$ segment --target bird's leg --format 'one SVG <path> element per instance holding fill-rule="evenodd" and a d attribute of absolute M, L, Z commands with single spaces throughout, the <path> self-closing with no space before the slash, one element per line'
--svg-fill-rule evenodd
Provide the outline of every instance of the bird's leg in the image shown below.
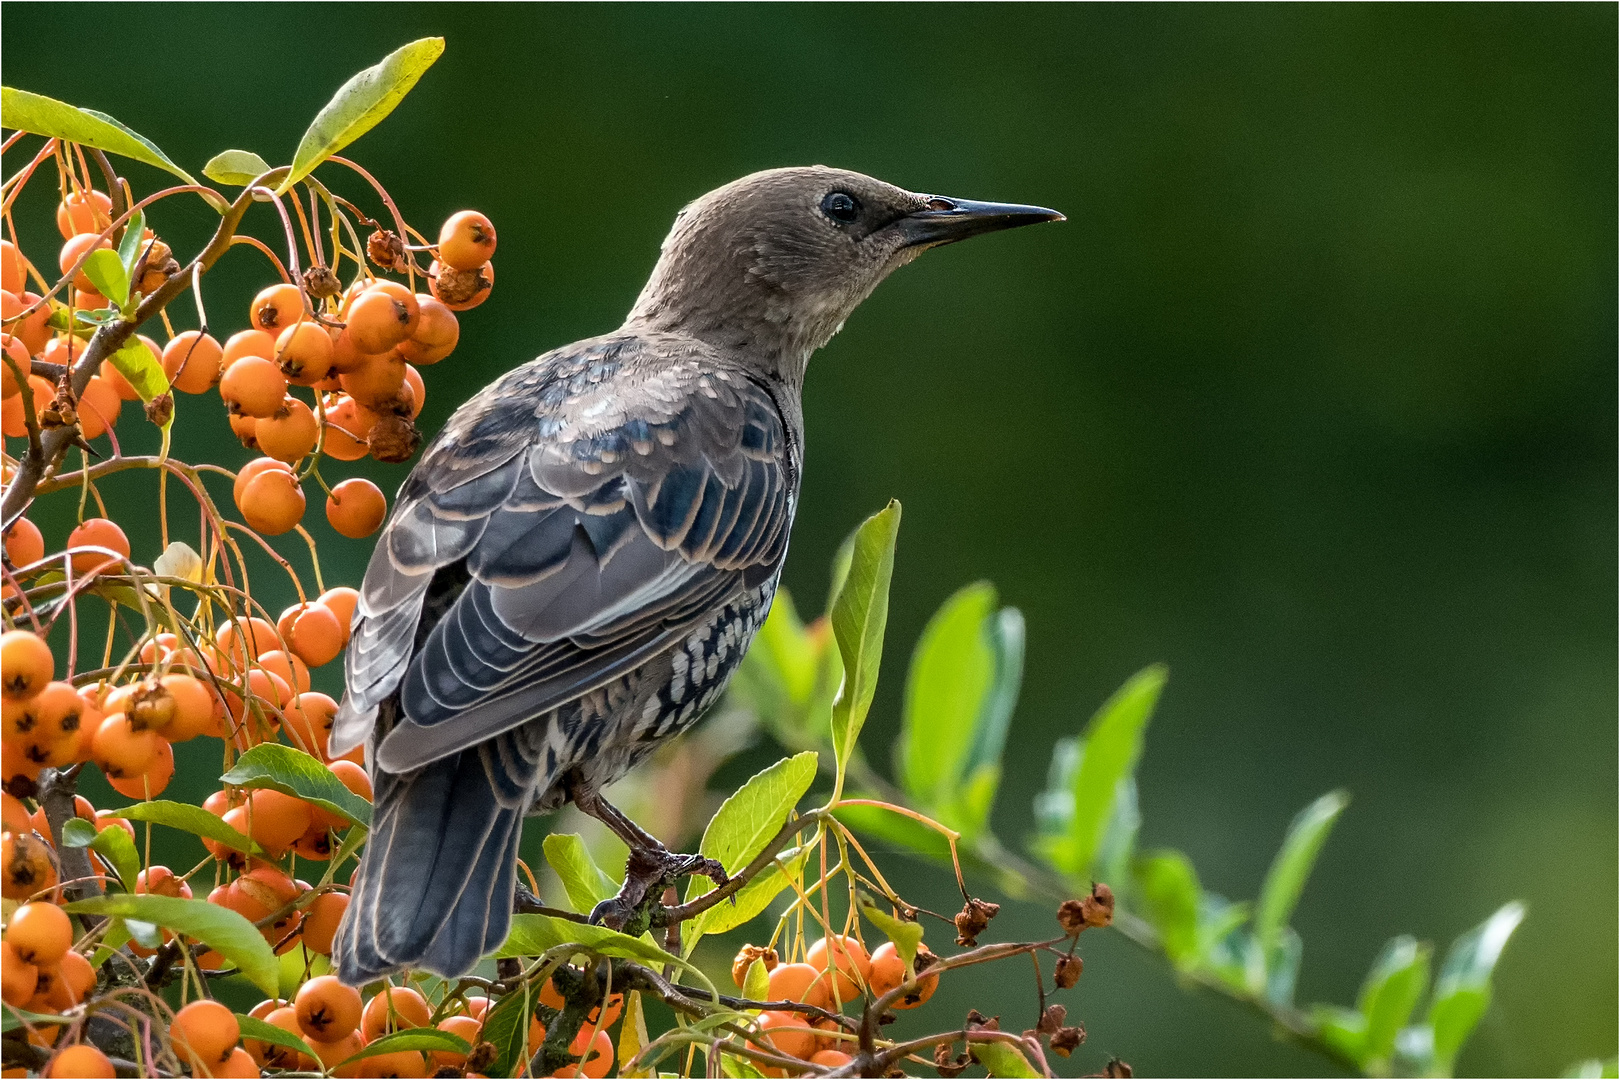
<path fill-rule="evenodd" d="M 720 863 L 704 856 L 674 853 L 605 800 L 595 789 L 580 783 L 571 790 L 572 801 L 584 813 L 600 821 L 630 847 L 625 879 L 618 895 L 597 904 L 589 920 L 622 931 L 647 904 L 648 896 L 656 899 L 663 889 L 682 877 L 700 873 L 722 886 L 729 879 Z"/>

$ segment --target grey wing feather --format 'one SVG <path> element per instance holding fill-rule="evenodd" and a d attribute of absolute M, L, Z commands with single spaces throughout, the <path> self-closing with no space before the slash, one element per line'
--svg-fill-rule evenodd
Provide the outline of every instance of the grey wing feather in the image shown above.
<path fill-rule="evenodd" d="M 677 355 L 659 351 L 659 341 L 610 337 L 552 354 L 512 373 L 460 409 L 404 486 L 368 568 L 346 664 L 349 686 L 330 741 L 337 754 L 369 737 L 379 703 L 397 690 L 402 708 L 398 723 L 377 749 L 378 764 L 395 772 L 416 768 L 511 730 L 634 669 L 766 570 L 774 570 L 785 552 L 794 469 L 782 416 L 769 392 L 683 342 Z M 421 609 L 436 572 L 462 563 L 469 579 L 443 616 L 428 628 Z"/>

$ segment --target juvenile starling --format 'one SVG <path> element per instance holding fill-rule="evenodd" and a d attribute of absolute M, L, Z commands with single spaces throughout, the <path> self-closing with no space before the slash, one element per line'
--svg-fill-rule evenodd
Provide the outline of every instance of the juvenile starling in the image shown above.
<path fill-rule="evenodd" d="M 335 951 L 342 981 L 358 986 L 406 966 L 458 977 L 502 943 L 509 930 L 522 818 L 571 801 L 618 833 L 633 849 L 625 890 L 593 914 L 613 926 L 657 883 L 694 872 L 725 875 L 707 859 L 670 853 L 601 798 L 598 791 L 699 718 L 720 694 L 770 607 L 784 558 L 800 485 L 804 431 L 800 395 L 807 362 L 884 277 L 925 249 L 991 231 L 1063 218 L 1051 209 L 918 195 L 857 173 L 813 166 L 757 172 L 701 197 L 679 213 L 654 270 L 622 328 L 563 347 L 508 372 L 455 412 L 403 485 L 365 575 L 345 663 L 347 687 L 329 743 L 335 755 L 365 743 L 375 794 L 373 825 Z"/>

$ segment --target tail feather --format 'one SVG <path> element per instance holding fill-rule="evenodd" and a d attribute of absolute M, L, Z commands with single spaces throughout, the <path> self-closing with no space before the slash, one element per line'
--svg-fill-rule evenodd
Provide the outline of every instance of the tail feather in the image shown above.
<path fill-rule="evenodd" d="M 509 927 L 517 848 L 522 829 L 522 803 L 513 806 L 498 796 L 483 753 L 476 749 L 448 757 L 401 777 L 379 772 L 374 826 L 336 944 L 339 977 L 356 987 L 403 968 L 424 968 L 449 978 L 468 973 L 484 953 L 497 946 Z"/>

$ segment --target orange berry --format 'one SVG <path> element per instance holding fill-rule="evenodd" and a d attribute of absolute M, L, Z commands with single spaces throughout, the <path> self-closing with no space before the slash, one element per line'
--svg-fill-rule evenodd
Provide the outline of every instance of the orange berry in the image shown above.
<path fill-rule="evenodd" d="M 45 642 L 28 630 L 12 630 L 0 635 L 0 668 L 4 668 L 0 680 L 0 691 L 5 698 L 20 701 L 36 696 L 54 676 L 54 657 Z"/>
<path fill-rule="evenodd" d="M 19 438 L 27 436 L 26 415 L 23 406 L 23 399 L 20 393 L 0 401 L 0 432 L 9 437 Z M 54 389 L 49 382 L 37 376 L 29 375 L 28 384 L 35 406 L 36 415 L 54 397 Z"/>
<path fill-rule="evenodd" d="M 195 330 L 188 330 L 176 335 L 164 349 L 162 358 L 165 371 L 176 389 L 192 394 L 200 394 L 211 388 L 220 378 L 223 359 L 223 348 L 212 335 Z"/>
<path fill-rule="evenodd" d="M 111 1060 L 97 1048 L 88 1044 L 80 1043 L 63 1048 L 55 1054 L 47 1065 L 43 1075 L 50 1078 L 80 1078 L 84 1080 L 97 1080 L 101 1078 L 111 1078 L 117 1075 Z"/>
<path fill-rule="evenodd" d="M 317 602 L 288 609 L 293 615 L 283 633 L 291 650 L 310 667 L 319 667 L 336 658 L 342 651 L 345 634 L 335 614 L 328 608 Z"/>
<path fill-rule="evenodd" d="M 25 379 L 31 370 L 31 356 L 24 342 L 9 333 L 5 333 L 3 347 L 8 359 L 16 364 L 15 371 L 11 363 L 0 362 L 0 396 L 10 399 L 20 393 L 19 371 Z"/>
<path fill-rule="evenodd" d="M 807 950 L 806 963 L 819 973 L 824 983 L 835 989 L 837 1002 L 848 1002 L 857 997 L 870 976 L 871 960 L 864 947 L 853 936 L 833 935 L 816 940 Z"/>
<path fill-rule="evenodd" d="M 260 291 L 252 302 L 250 313 L 251 324 L 256 329 L 274 334 L 306 317 L 302 294 L 297 286 L 290 284 L 277 284 Z"/>
<path fill-rule="evenodd" d="M 38 354 L 45 349 L 52 336 L 52 331 L 49 325 L 51 310 L 49 305 L 40 303 L 41 295 L 25 291 L 18 293 L 6 291 L 0 294 L 0 316 L 7 320 L 18 320 L 6 323 L 5 332 L 15 336 L 23 342 L 30 354 Z M 23 311 L 31 309 L 30 314 L 19 319 Z"/>
<path fill-rule="evenodd" d="M 288 463 L 269 457 L 260 457 L 249 461 L 238 472 L 233 482 L 233 500 L 240 503 L 248 483 L 263 471 L 271 469 L 291 473 L 291 468 Z"/>
<path fill-rule="evenodd" d="M 425 385 L 419 370 L 408 362 L 405 366 L 405 383 L 401 390 L 400 399 L 409 403 L 410 416 L 414 419 L 419 416 L 425 403 Z"/>
<path fill-rule="evenodd" d="M 315 953 L 330 956 L 336 932 L 349 903 L 349 896 L 343 893 L 327 892 L 317 897 L 307 910 L 303 927 L 303 941 L 306 947 Z"/>
<path fill-rule="evenodd" d="M 53 681 L 41 689 L 40 693 L 19 710 L 10 702 L 6 703 L 4 728 L 7 737 L 20 737 L 36 746 L 56 748 L 48 760 L 34 754 L 36 759 L 54 767 L 60 767 L 73 762 L 76 751 L 85 707 L 76 690 L 69 683 Z"/>
<path fill-rule="evenodd" d="M 408 1028 L 429 1026 L 431 1010 L 422 995 L 414 989 L 393 987 L 385 984 L 384 988 L 365 1005 L 361 1027 L 363 1037 L 368 1043 L 387 1033 Z"/>
<path fill-rule="evenodd" d="M 40 763 L 30 759 L 22 742 L 16 739 L 0 740 L 0 783 L 11 784 L 35 780 L 39 775 L 43 767 Z"/>
<path fill-rule="evenodd" d="M 406 363 L 395 354 L 389 353 L 370 358 L 355 370 L 340 375 L 339 382 L 343 390 L 359 404 L 371 408 L 380 408 L 391 404 L 398 398 L 405 383 Z"/>
<path fill-rule="evenodd" d="M 270 360 L 276 355 L 276 342 L 274 336 L 262 330 L 252 329 L 238 332 L 227 339 L 222 349 L 221 369 L 225 370 L 242 358 L 252 356 Z"/>
<path fill-rule="evenodd" d="M 279 677 L 292 691 L 294 695 L 309 691 L 310 683 L 307 666 L 298 658 L 278 649 L 265 652 L 259 657 L 259 664 L 267 671 Z"/>
<path fill-rule="evenodd" d="M 313 1068 L 315 1062 L 301 1052 L 272 1043 L 250 1038 L 244 1041 L 244 1048 L 261 1067 L 289 1070 L 307 1070 Z M 294 1008 L 284 1006 L 273 1010 L 264 1018 L 266 1022 L 299 1037 L 303 1037 Z"/>
<path fill-rule="evenodd" d="M 335 485 L 326 502 L 326 515 L 333 528 L 343 536 L 358 539 L 368 536 L 379 528 L 387 514 L 386 500 L 380 489 L 368 479 L 352 478 Z"/>
<path fill-rule="evenodd" d="M 214 1000 L 196 1000 L 176 1011 L 169 1033 L 176 1055 L 183 1064 L 206 1069 L 225 1062 L 241 1037 L 239 1022 L 229 1008 Z"/>
<path fill-rule="evenodd" d="M 4 875 L 0 882 L 0 895 L 12 900 L 25 900 L 34 894 L 54 887 L 59 879 L 47 843 L 29 833 L 6 834 L 0 842 L 0 871 Z"/>
<path fill-rule="evenodd" d="M 255 1080 L 262 1076 L 259 1065 L 245 1049 L 235 1048 L 224 1064 L 215 1068 L 211 1074 L 216 1080 Z"/>
<path fill-rule="evenodd" d="M 22 905 L 14 912 L 7 927 L 5 940 L 24 962 L 41 967 L 55 967 L 71 947 L 73 936 L 72 922 L 63 909 L 49 902 L 33 902 Z"/>
<path fill-rule="evenodd" d="M 121 527 L 114 522 L 104 518 L 91 518 L 86 520 L 70 533 L 67 544 L 69 549 L 91 547 L 108 549 L 127 559 L 130 554 L 130 545 Z M 75 573 L 80 575 L 91 574 L 106 570 L 115 572 L 122 567 L 113 556 L 97 551 L 86 551 L 72 555 L 72 563 Z"/>
<path fill-rule="evenodd" d="M 331 1042 L 345 1038 L 356 1030 L 360 1022 L 362 1011 L 362 1000 L 359 991 L 343 984 L 334 975 L 323 975 L 307 980 L 296 994 L 294 1008 L 299 1026 L 308 1038 L 322 1042 Z"/>
<path fill-rule="evenodd" d="M 493 225 L 484 214 L 472 210 L 456 212 L 445 221 L 441 229 L 438 248 L 439 262 L 458 270 L 474 270 L 487 263 L 494 253 L 497 241 L 496 232 Z"/>
<path fill-rule="evenodd" d="M 792 1012 L 764 1011 L 759 1016 L 760 1036 L 757 1041 L 757 1048 L 770 1050 L 803 1060 L 809 1058 L 816 1052 L 817 1037 L 807 1021 Z"/>
<path fill-rule="evenodd" d="M 344 329 L 335 334 L 332 339 L 333 348 L 331 370 L 335 373 L 340 374 L 356 370 L 377 355 L 384 355 L 390 350 L 384 350 L 374 353 L 364 351 L 357 347 L 352 336 Z"/>
<path fill-rule="evenodd" d="M 258 451 L 257 430 L 258 418 L 242 415 L 228 414 L 228 422 L 234 435 L 245 449 Z"/>
<path fill-rule="evenodd" d="M 156 762 L 162 740 L 155 732 L 148 730 L 136 730 L 125 713 L 112 713 L 102 720 L 92 739 L 92 758 L 109 778 L 140 777 Z"/>
<path fill-rule="evenodd" d="M 387 352 L 410 337 L 415 330 L 420 316 L 420 311 L 415 295 L 403 286 L 390 281 L 378 281 L 355 297 L 347 310 L 346 329 L 355 348 L 362 353 L 377 354 Z"/>
<path fill-rule="evenodd" d="M 109 785 L 125 797 L 141 800 L 155 798 L 163 792 L 172 778 L 175 770 L 173 750 L 169 742 L 161 738 L 157 742 L 155 755 L 149 766 L 139 775 L 120 778 L 108 776 Z"/>
<path fill-rule="evenodd" d="M 248 835 L 268 851 L 276 853 L 284 851 L 310 827 L 312 808 L 309 803 L 273 789 L 263 788 L 249 792 L 247 805 L 249 825 Z"/>
<path fill-rule="evenodd" d="M 59 268 L 65 276 L 78 262 L 92 251 L 111 247 L 110 240 L 103 238 L 96 232 L 85 232 L 73 236 L 64 243 L 59 253 Z M 74 276 L 73 283 L 76 288 L 88 292 L 94 292 L 96 286 L 80 269 Z"/>
<path fill-rule="evenodd" d="M 47 362 L 70 366 L 83 354 L 87 343 L 76 337 L 59 335 L 52 337 L 43 350 L 42 357 Z"/>
<path fill-rule="evenodd" d="M 7 240 L 0 240 L 0 289 L 13 294 L 20 294 L 25 288 L 27 281 L 27 261 L 13 243 Z"/>
<path fill-rule="evenodd" d="M 774 1000 L 799 1001 L 825 1008 L 830 1006 L 830 995 L 817 970 L 804 963 L 780 964 L 769 972 L 769 997 Z"/>
<path fill-rule="evenodd" d="M 289 380 L 299 385 L 310 386 L 325 378 L 332 365 L 333 343 L 328 330 L 313 322 L 305 321 L 291 324 L 278 335 L 277 342 L 277 356 L 282 370 Z"/>
<path fill-rule="evenodd" d="M 245 668 L 249 659 L 256 660 L 263 652 L 280 648 L 280 639 L 274 627 L 267 621 L 256 616 L 237 618 L 222 624 L 215 635 L 219 650 L 238 668 Z"/>
<path fill-rule="evenodd" d="M 284 399 L 282 408 L 273 416 L 257 419 L 255 429 L 257 446 L 262 453 L 285 462 L 295 462 L 313 451 L 319 436 L 319 424 L 312 410 L 302 401 L 289 395 Z"/>
<path fill-rule="evenodd" d="M 465 311 L 477 307 L 487 299 L 493 286 L 495 274 L 492 261 L 472 270 L 461 270 L 445 266 L 436 261 L 430 266 L 428 275 L 432 294 L 453 311 Z"/>
<path fill-rule="evenodd" d="M 376 413 L 354 401 L 349 395 L 339 393 L 325 407 L 326 431 L 323 452 L 339 461 L 354 461 L 365 457 L 369 451 L 366 438 L 377 419 Z"/>
<path fill-rule="evenodd" d="M 396 346 L 401 357 L 412 364 L 427 365 L 435 363 L 449 355 L 457 345 L 459 338 L 459 323 L 453 311 L 431 294 L 417 294 L 420 315 L 418 323 L 410 338 Z"/>
<path fill-rule="evenodd" d="M 303 516 L 306 503 L 304 495 L 292 473 L 273 470 L 267 470 L 247 483 L 237 504 L 248 526 L 265 535 L 279 535 L 294 528 Z"/>
<path fill-rule="evenodd" d="M 324 1069 L 332 1070 L 362 1050 L 365 1044 L 357 1030 L 342 1038 L 331 1042 L 308 1041 Z M 332 1072 L 335 1077 L 359 1076 L 359 1068 L 363 1061 Z"/>
<path fill-rule="evenodd" d="M 71 949 L 62 955 L 59 965 L 64 998 L 70 1008 L 83 1002 L 95 988 L 96 982 L 95 970 L 85 956 Z"/>
<path fill-rule="evenodd" d="M 38 980 L 38 971 L 35 965 L 23 960 L 9 941 L 0 942 L 0 999 L 17 1008 L 22 1008 L 35 996 Z"/>
<path fill-rule="evenodd" d="M 20 568 L 37 562 L 44 557 L 44 544 L 42 535 L 38 527 L 25 517 L 19 517 L 5 533 L 4 546 L 6 556 L 13 566 Z"/>
<path fill-rule="evenodd" d="M 555 987 L 552 980 L 548 979 L 541 987 L 539 998 L 542 1004 L 560 1011 L 565 1007 L 566 1001 Z M 615 994 L 607 999 L 607 1014 L 600 1027 L 609 1027 L 617 1020 L 622 1010 L 623 998 L 621 994 Z M 587 1026 L 597 1026 L 598 1016 L 602 1007 L 598 1006 L 591 1010 L 587 1018 Z M 571 1051 L 577 1054 L 581 1051 L 577 1050 Z"/>
<path fill-rule="evenodd" d="M 78 417 L 83 436 L 87 439 L 95 439 L 117 424 L 122 409 L 122 400 L 111 384 L 99 376 L 92 376 L 77 403 Z"/>
<path fill-rule="evenodd" d="M 101 378 L 113 388 L 122 401 L 140 401 L 140 395 L 109 359 L 103 361 L 98 371 Z M 144 347 L 149 354 L 152 363 L 161 365 L 162 350 L 149 338 L 144 335 L 136 335 L 136 343 Z"/>
<path fill-rule="evenodd" d="M 272 416 L 281 408 L 287 389 L 287 378 L 272 361 L 256 356 L 244 356 L 230 364 L 221 378 L 219 385 L 220 395 L 232 413 L 262 418 Z"/>
<path fill-rule="evenodd" d="M 479 1020 L 469 1015 L 452 1015 L 440 1021 L 438 1029 L 460 1037 L 471 1046 L 476 1046 L 481 1040 L 481 1024 Z M 433 1064 L 439 1068 L 463 1069 L 466 1061 L 467 1054 L 454 1051 L 439 1050 L 430 1052 L 429 1056 Z"/>
<path fill-rule="evenodd" d="M 330 764 L 331 772 L 353 793 L 369 802 L 373 799 L 373 791 L 370 779 L 362 766 L 346 760 L 339 760 Z"/>
<path fill-rule="evenodd" d="M 177 876 L 170 868 L 157 863 L 138 873 L 135 888 L 136 894 L 146 894 L 185 899 L 191 899 L 193 894 L 189 884 Z"/>
<path fill-rule="evenodd" d="M 170 742 L 183 742 L 207 732 L 213 721 L 213 695 L 209 687 L 192 675 L 181 673 L 172 673 L 161 678 L 160 683 L 170 696 L 173 702 L 171 719 L 163 734 Z"/>
<path fill-rule="evenodd" d="M 313 755 L 324 759 L 327 754 L 327 745 L 338 704 L 327 695 L 311 691 L 298 694 L 291 705 L 285 710 L 284 723 L 287 730 L 296 737 L 297 744 Z"/>
<path fill-rule="evenodd" d="M 569 1048 L 570 1053 L 583 1059 L 576 1064 L 563 1067 L 550 1075 L 554 1077 L 587 1077 L 596 1080 L 606 1076 L 612 1066 L 614 1058 L 614 1047 L 610 1036 L 604 1031 L 597 1031 L 593 1038 L 591 1026 L 582 1026 Z"/>
<path fill-rule="evenodd" d="M 92 188 L 71 191 L 58 205 L 56 213 L 56 224 L 64 239 L 87 232 L 100 232 L 111 224 L 112 201 L 106 193 Z"/>
<path fill-rule="evenodd" d="M 886 942 L 871 953 L 869 987 L 874 997 L 881 997 L 904 983 L 906 975 L 904 962 L 892 942 Z M 938 985 L 939 977 L 935 975 L 918 980 L 918 984 L 911 992 L 896 1000 L 893 1007 L 897 1009 L 909 1009 L 918 1007 L 929 999 Z"/>
<path fill-rule="evenodd" d="M 347 644 L 355 610 L 359 599 L 358 591 L 350 587 L 339 586 L 329 589 L 318 597 L 316 602 L 332 610 L 344 632 L 344 642 Z"/>
<path fill-rule="evenodd" d="M 31 830 L 30 816 L 19 799 L 6 792 L 0 792 L 0 814 L 3 814 L 3 830 L 13 832 L 26 832 Z"/>
<path fill-rule="evenodd" d="M 419 1078 L 428 1076 L 425 1055 L 416 1051 L 399 1051 L 375 1055 L 362 1060 L 357 1075 L 364 1078 Z"/>
<path fill-rule="evenodd" d="M 828 1049 L 819 1051 L 812 1055 L 809 1060 L 811 1064 L 817 1065 L 827 1068 L 840 1068 L 850 1063 L 854 1059 L 848 1054 L 840 1051 Z"/>

